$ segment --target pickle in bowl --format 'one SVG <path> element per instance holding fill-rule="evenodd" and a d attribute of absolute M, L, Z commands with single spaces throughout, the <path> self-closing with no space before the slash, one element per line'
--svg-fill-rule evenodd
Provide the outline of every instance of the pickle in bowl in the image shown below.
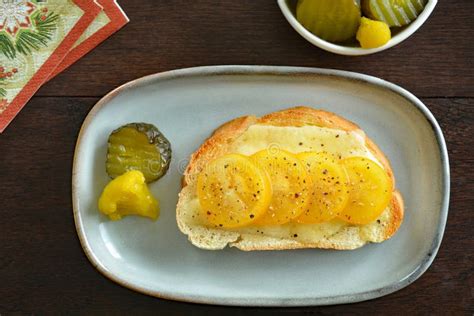
<path fill-rule="evenodd" d="M 427 0 L 362 0 L 362 7 L 364 15 L 372 19 L 384 22 L 391 27 L 399 27 L 407 25 L 414 21 L 423 10 L 427 3 Z"/>
<path fill-rule="evenodd" d="M 354 38 L 359 27 L 361 16 L 361 10 L 359 1 L 353 0 L 299 0 L 296 9 L 296 18 L 306 29 L 322 39 L 331 42 L 343 42 Z"/>

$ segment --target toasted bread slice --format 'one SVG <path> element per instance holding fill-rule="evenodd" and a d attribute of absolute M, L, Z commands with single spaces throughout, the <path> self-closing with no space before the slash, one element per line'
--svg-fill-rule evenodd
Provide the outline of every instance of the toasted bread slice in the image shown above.
<path fill-rule="evenodd" d="M 297 107 L 272 113 L 259 118 L 252 116 L 240 117 L 222 125 L 208 138 L 192 156 L 184 174 L 182 185 L 176 212 L 177 223 L 181 231 L 187 235 L 192 244 L 200 248 L 213 250 L 222 249 L 228 245 L 243 250 L 278 250 L 308 248 L 319 248 L 345 250 L 358 248 L 370 242 L 381 242 L 391 237 L 398 229 L 402 221 L 404 212 L 403 201 L 399 192 L 394 189 L 391 201 L 389 205 L 378 219 L 372 223 L 364 225 L 352 225 L 336 219 L 328 223 L 316 224 L 290 224 L 277 228 L 267 227 L 250 229 L 246 228 L 230 230 L 206 227 L 205 224 L 196 220 L 199 203 L 196 197 L 196 183 L 198 174 L 208 162 L 218 157 L 232 152 L 234 142 L 253 125 L 260 125 L 280 127 L 295 127 L 314 126 L 356 133 L 365 139 L 365 147 L 386 171 L 390 178 L 394 179 L 393 173 L 388 160 L 381 151 L 365 134 L 357 125 L 332 113 L 307 107 Z"/>

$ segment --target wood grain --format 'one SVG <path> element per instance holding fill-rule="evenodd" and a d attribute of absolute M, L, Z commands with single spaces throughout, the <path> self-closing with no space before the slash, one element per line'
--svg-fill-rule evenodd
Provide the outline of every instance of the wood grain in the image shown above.
<path fill-rule="evenodd" d="M 453 96 L 474 97 L 474 72 L 462 62 L 473 61 L 474 51 L 470 35 L 474 27 L 474 20 L 470 13 L 474 12 L 474 0 L 441 1 L 428 21 L 411 37 L 400 45 L 378 54 L 360 57 L 349 57 L 332 54 L 314 47 L 295 32 L 283 17 L 275 1 L 269 0 L 241 0 L 237 1 L 185 0 L 165 1 L 141 0 L 137 1 L 122 1 L 121 4 L 131 21 L 126 27 L 54 80 L 44 86 L 38 94 L 44 96 L 101 96 L 118 85 L 144 75 L 179 68 L 203 65 L 230 64 L 254 64 L 304 66 L 342 69 L 374 75 L 401 85 L 421 97 L 440 96 Z"/>
<path fill-rule="evenodd" d="M 367 57 L 354 58 L 332 55 L 311 46 L 292 30 L 280 14 L 274 1 L 217 1 L 205 0 L 187 1 L 125 0 L 120 2 L 131 19 L 130 24 L 68 70 L 42 88 L 0 137 L 0 314 L 154 314 L 177 315 L 199 314 L 208 315 L 255 313 L 261 315 L 297 313 L 344 314 L 474 314 L 474 243 L 473 232 L 474 178 L 472 172 L 474 168 L 474 102 L 472 58 L 473 0 L 441 1 L 434 14 L 420 31 L 404 43 L 386 52 Z M 372 301 L 340 306 L 297 308 L 236 308 L 188 304 L 157 299 L 128 290 L 111 282 L 95 270 L 84 255 L 75 232 L 71 204 L 71 165 L 76 136 L 84 118 L 99 97 L 121 83 L 154 72 L 192 66 L 213 64 L 265 64 L 311 66 L 351 70 L 378 76 L 401 85 L 418 95 L 433 112 L 444 130 L 450 156 L 452 183 L 450 210 L 445 236 L 438 255 L 430 269 L 417 281 L 401 291 Z"/>

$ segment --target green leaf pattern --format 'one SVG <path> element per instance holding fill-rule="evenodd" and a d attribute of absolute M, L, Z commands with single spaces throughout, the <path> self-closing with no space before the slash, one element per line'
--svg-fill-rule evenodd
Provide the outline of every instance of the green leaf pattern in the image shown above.
<path fill-rule="evenodd" d="M 31 15 L 32 25 L 30 29 L 20 29 L 17 34 L 13 37 L 8 34 L 5 30 L 0 31 L 0 52 L 8 58 L 10 59 L 14 59 L 18 53 L 26 55 L 31 54 L 33 50 L 37 51 L 42 47 L 46 47 L 57 27 L 57 23 L 59 19 L 59 15 L 54 13 L 46 13 L 39 8 Z M 0 97 L 2 92 L 0 89 Z"/>

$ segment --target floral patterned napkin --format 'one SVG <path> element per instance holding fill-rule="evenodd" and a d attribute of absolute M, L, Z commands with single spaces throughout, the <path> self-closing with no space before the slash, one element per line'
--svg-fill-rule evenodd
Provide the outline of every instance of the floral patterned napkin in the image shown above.
<path fill-rule="evenodd" d="M 100 13 L 96 17 L 79 39 L 74 45 L 72 49 L 57 67 L 50 76 L 49 80 L 67 68 L 121 28 L 130 20 L 127 17 L 115 0 L 96 0 L 96 1 L 102 9 Z"/>
<path fill-rule="evenodd" d="M 115 2 L 110 0 L 0 0 L 0 134 L 43 83 L 55 76 L 76 61 L 125 24 L 128 20 Z"/>

